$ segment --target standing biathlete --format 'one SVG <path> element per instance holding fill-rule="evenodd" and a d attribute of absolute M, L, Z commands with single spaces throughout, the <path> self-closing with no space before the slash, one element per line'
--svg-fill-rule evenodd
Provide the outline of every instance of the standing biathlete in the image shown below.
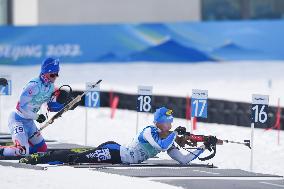
<path fill-rule="evenodd" d="M 43 103 L 47 103 L 49 111 L 58 111 L 64 106 L 60 103 L 51 101 L 51 98 L 55 91 L 54 84 L 59 72 L 59 60 L 52 58 L 47 58 L 42 62 L 40 75 L 27 83 L 23 90 L 21 94 L 15 110 L 10 115 L 8 125 L 14 144 L 13 146 L 0 147 L 0 156 L 25 156 L 37 152 L 47 152 L 47 147 L 46 142 L 39 131 L 34 137 L 30 138 L 38 130 L 34 122 L 43 123 L 46 119 L 45 115 L 38 113 Z"/>
<path fill-rule="evenodd" d="M 147 126 L 140 132 L 128 146 L 123 146 L 115 142 L 111 141 L 104 143 L 93 149 L 80 153 L 76 153 L 69 151 L 61 151 L 49 153 L 42 155 L 36 155 L 21 159 L 20 162 L 32 164 L 45 163 L 101 163 L 124 164 L 140 163 L 155 156 L 161 152 L 167 152 L 170 157 L 182 164 L 187 164 L 198 157 L 206 149 L 206 145 L 203 145 L 194 151 L 187 154 L 183 154 L 174 143 L 175 142 L 182 146 L 186 143 L 187 139 L 183 137 L 179 137 L 176 131 L 171 132 L 172 123 L 173 121 L 172 110 L 163 107 L 156 110 L 154 114 L 154 125 Z M 215 143 L 218 141 L 210 139 L 210 143 Z"/>

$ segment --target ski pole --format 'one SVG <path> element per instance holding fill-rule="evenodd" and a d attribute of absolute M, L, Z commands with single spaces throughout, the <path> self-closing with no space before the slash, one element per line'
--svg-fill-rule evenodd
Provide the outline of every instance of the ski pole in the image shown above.
<path fill-rule="evenodd" d="M 30 139 L 34 137 L 37 133 L 41 131 L 49 125 L 53 123 L 55 119 L 59 118 L 61 115 L 69 110 L 77 103 L 82 99 L 82 97 L 92 89 L 98 85 L 102 80 L 99 80 L 87 90 L 80 95 L 79 95 L 71 101 L 58 112 L 51 118 L 41 127 L 40 127 L 38 131 L 37 131 L 32 135 L 28 138 Z"/>

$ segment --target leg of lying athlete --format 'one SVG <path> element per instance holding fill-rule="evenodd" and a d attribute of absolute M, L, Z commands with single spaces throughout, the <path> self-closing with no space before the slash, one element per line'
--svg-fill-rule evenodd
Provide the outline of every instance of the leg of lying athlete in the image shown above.
<path fill-rule="evenodd" d="M 107 163 L 118 164 L 123 162 L 121 162 L 120 151 L 120 146 L 118 143 L 111 141 L 110 141 L 100 145 L 96 148 L 92 150 L 87 151 L 83 153 L 77 154 L 76 155 L 71 157 L 70 160 L 71 162 L 69 163 Z"/>
<path fill-rule="evenodd" d="M 92 149 L 80 149 L 52 151 L 42 154 L 44 153 L 36 153 L 29 156 L 20 160 L 21 163 L 34 164 L 49 164 L 72 163 L 112 163 L 114 164 L 121 163 L 120 152 L 120 145 L 114 142 L 110 141 L 111 142 L 107 142 L 100 145 L 96 148 Z"/>
<path fill-rule="evenodd" d="M 69 163 L 70 160 L 70 156 L 74 156 L 79 153 L 87 149 L 69 149 L 67 150 L 57 150 L 51 151 L 44 153 L 35 153 L 31 155 L 24 158 L 20 159 L 20 163 L 33 164 L 33 165 L 38 164 L 58 164 Z"/>

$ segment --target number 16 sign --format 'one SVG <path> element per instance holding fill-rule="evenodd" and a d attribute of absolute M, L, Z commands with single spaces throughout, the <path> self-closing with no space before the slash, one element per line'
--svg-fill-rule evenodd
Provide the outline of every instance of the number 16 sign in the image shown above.
<path fill-rule="evenodd" d="M 251 157 L 250 166 L 250 170 L 253 171 L 253 166 L 254 152 L 253 154 L 254 148 L 254 130 L 255 124 L 260 125 L 266 125 L 266 123 L 268 119 L 268 112 L 269 96 L 267 95 L 263 95 L 253 94 L 252 97 L 252 106 L 251 111 L 252 109 L 252 113 L 251 120 L 252 118 L 251 125 Z"/>
<path fill-rule="evenodd" d="M 252 94 L 252 123 L 256 123 L 265 124 L 267 122 L 268 116 L 268 112 L 269 96 L 267 95 L 258 95 L 254 94 L 253 96 Z"/>
<path fill-rule="evenodd" d="M 192 109 L 191 113 L 191 117 L 200 117 L 207 118 L 207 108 L 208 102 L 207 104 L 208 98 L 208 92 L 207 90 L 203 90 L 193 89 L 192 92 L 191 105 Z"/>

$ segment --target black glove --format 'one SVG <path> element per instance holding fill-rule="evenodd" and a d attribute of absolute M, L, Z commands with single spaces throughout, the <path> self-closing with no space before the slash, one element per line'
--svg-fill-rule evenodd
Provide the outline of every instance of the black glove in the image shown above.
<path fill-rule="evenodd" d="M 179 135 L 185 135 L 186 133 L 186 128 L 181 126 L 177 127 L 175 130 L 178 134 Z"/>
<path fill-rule="evenodd" d="M 9 85 L 8 84 L 8 81 L 4 78 L 0 78 L 0 85 L 5 86 Z"/>
<path fill-rule="evenodd" d="M 204 144 L 207 150 L 208 149 L 210 151 L 212 151 L 212 147 L 216 145 L 218 141 L 219 140 L 215 137 L 217 136 L 207 136 L 209 137 L 205 137 L 204 140 Z"/>
<path fill-rule="evenodd" d="M 46 117 L 42 114 L 40 114 L 36 120 L 38 123 L 43 123 L 46 119 Z"/>

